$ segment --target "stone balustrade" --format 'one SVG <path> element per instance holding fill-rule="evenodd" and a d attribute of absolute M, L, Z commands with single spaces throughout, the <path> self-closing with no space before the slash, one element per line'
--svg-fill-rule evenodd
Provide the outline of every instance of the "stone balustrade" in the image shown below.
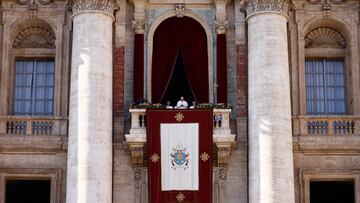
<path fill-rule="evenodd" d="M 60 117 L 47 117 L 13 116 L 2 116 L 0 119 L 0 135 L 60 135 L 67 136 L 67 119 Z"/>
<path fill-rule="evenodd" d="M 231 133 L 230 126 L 230 119 L 231 109 L 216 109 L 216 107 L 213 111 L 213 141 L 216 147 L 217 155 L 217 165 L 223 167 L 228 165 L 229 158 L 231 149 L 233 148 L 235 143 L 236 135 Z M 125 134 L 125 139 L 128 147 L 132 154 L 133 164 L 135 166 L 141 166 L 143 163 L 143 155 L 144 157 L 143 149 L 145 145 L 146 141 L 146 109 L 129 109 L 131 116 L 131 126 L 129 134 Z"/>
<path fill-rule="evenodd" d="M 314 136 L 319 135 L 326 135 L 330 136 L 343 135 L 360 135 L 360 128 L 359 130 L 360 122 L 360 117 L 356 116 L 349 116 L 330 116 L 326 117 L 304 116 L 300 116 L 297 118 L 293 118 L 293 128 L 295 136 L 305 136 L 310 135 Z"/>

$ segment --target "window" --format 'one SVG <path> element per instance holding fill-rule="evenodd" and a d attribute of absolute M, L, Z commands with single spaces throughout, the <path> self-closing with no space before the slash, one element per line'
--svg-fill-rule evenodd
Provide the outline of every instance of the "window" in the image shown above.
<path fill-rule="evenodd" d="M 306 96 L 307 114 L 314 115 L 324 115 L 345 114 L 346 110 L 345 105 L 345 90 L 344 67 L 344 61 L 336 59 L 313 59 L 309 60 L 306 60 L 305 64 Z"/>
<path fill-rule="evenodd" d="M 14 114 L 22 116 L 48 116 L 53 114 L 53 106 L 54 84 L 54 59 L 45 59 L 41 60 L 33 59 L 26 59 L 24 60 L 16 60 L 15 80 L 14 101 Z"/>

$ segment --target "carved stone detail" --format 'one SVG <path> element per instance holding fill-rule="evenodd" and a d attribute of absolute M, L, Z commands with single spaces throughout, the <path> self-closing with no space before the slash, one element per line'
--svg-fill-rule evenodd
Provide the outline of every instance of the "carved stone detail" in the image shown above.
<path fill-rule="evenodd" d="M 346 48 L 346 43 L 345 39 L 341 33 L 336 30 L 332 28 L 326 27 L 321 27 L 313 30 L 306 35 L 305 40 L 305 48 Z"/>
<path fill-rule="evenodd" d="M 226 20 L 224 21 L 215 21 L 215 30 L 217 34 L 225 34 L 227 31 L 229 27 L 228 21 Z"/>
<path fill-rule="evenodd" d="M 43 27 L 39 26 L 32 26 L 26 28 L 17 34 L 13 43 L 13 47 L 16 48 L 55 48 L 55 37 L 53 33 L 47 29 Z"/>
<path fill-rule="evenodd" d="M 176 16 L 179 18 L 180 16 L 180 18 L 184 16 L 185 6 L 184 4 L 176 4 L 175 7 Z"/>
<path fill-rule="evenodd" d="M 114 0 L 69 0 L 70 5 L 72 5 L 73 13 L 74 14 L 84 11 L 100 11 L 108 13 L 112 15 L 113 15 L 114 10 L 117 9 L 117 6 Z"/>
<path fill-rule="evenodd" d="M 132 29 L 134 30 L 135 34 L 144 34 L 145 30 L 146 32 L 147 26 L 145 22 L 145 20 L 133 20 L 132 23 Z"/>
<path fill-rule="evenodd" d="M 343 0 L 308 0 L 310 4 L 316 5 L 318 4 L 322 4 L 323 8 L 323 10 L 330 10 L 332 4 L 337 5 L 341 4 L 347 1 Z"/>
<path fill-rule="evenodd" d="M 288 16 L 289 8 L 289 0 L 244 0 L 242 3 L 242 7 L 246 9 L 247 17 L 248 17 L 254 14 L 264 12 L 273 12 L 280 13 L 286 16 Z"/>
<path fill-rule="evenodd" d="M 132 162 L 133 166 L 138 167 L 140 167 L 144 165 L 144 147 L 145 143 L 135 142 L 133 143 L 129 142 L 131 143 L 127 143 L 132 155 Z"/>
<path fill-rule="evenodd" d="M 231 143 L 216 143 L 217 149 L 217 165 L 220 167 L 227 167 L 229 163 L 230 154 L 231 148 Z"/>

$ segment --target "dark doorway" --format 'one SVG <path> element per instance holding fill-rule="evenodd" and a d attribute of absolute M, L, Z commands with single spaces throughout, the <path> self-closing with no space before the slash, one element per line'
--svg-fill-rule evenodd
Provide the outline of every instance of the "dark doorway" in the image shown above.
<path fill-rule="evenodd" d="M 50 189 L 51 187 L 50 180 L 7 180 L 6 183 L 6 198 L 5 203 L 40 203 L 50 203 Z"/>
<path fill-rule="evenodd" d="M 182 50 L 179 50 L 177 56 L 175 64 L 172 75 L 165 93 L 161 101 L 161 103 L 166 104 L 167 101 L 170 101 L 172 105 L 176 105 L 176 102 L 181 98 L 179 97 L 184 96 L 186 101 L 190 104 L 191 104 L 191 102 L 195 100 L 194 97 L 193 93 L 189 84 L 189 83 L 186 72 L 183 57 Z"/>
<path fill-rule="evenodd" d="M 311 181 L 310 184 L 310 203 L 355 203 L 354 183 L 353 181 Z"/>

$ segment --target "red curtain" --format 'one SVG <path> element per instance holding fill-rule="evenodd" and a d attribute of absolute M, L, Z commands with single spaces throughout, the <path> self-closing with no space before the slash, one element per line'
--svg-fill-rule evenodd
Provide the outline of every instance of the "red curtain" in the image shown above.
<path fill-rule="evenodd" d="M 212 203 L 212 147 L 213 143 L 212 138 L 213 128 L 212 124 L 213 118 L 212 110 L 163 110 L 147 109 L 147 117 L 148 121 L 147 130 L 148 167 L 149 203 L 177 203 L 176 197 L 180 192 L 184 194 L 185 196 L 184 202 L 191 203 Z M 183 119 L 180 123 L 199 123 L 199 154 L 206 153 L 209 155 L 209 159 L 205 161 L 199 159 L 199 191 L 162 191 L 161 188 L 161 157 L 155 162 L 151 161 L 151 156 L 155 154 L 161 156 L 160 127 L 161 123 L 179 123 L 176 119 L 176 116 L 179 112 L 183 114 Z"/>
<path fill-rule="evenodd" d="M 142 34 L 135 34 L 134 53 L 134 60 L 133 81 L 133 95 L 134 101 L 139 101 L 137 100 L 143 99 L 144 95 L 143 93 L 144 85 L 144 46 L 144 35 Z"/>
<path fill-rule="evenodd" d="M 187 76 L 195 98 L 199 102 L 209 102 L 208 79 L 208 68 L 207 39 L 205 31 L 198 22 L 188 17 L 179 18 L 173 17 L 162 22 L 156 30 L 154 34 L 152 69 L 152 102 L 160 102 L 165 92 L 173 71 L 176 60 L 176 56 L 179 50 L 182 50 L 184 60 L 184 64 Z"/>
<path fill-rule="evenodd" d="M 217 92 L 217 102 L 220 103 L 227 103 L 227 65 L 226 44 L 226 35 L 224 34 L 218 34 L 217 37 L 217 85 L 218 83 Z"/>

